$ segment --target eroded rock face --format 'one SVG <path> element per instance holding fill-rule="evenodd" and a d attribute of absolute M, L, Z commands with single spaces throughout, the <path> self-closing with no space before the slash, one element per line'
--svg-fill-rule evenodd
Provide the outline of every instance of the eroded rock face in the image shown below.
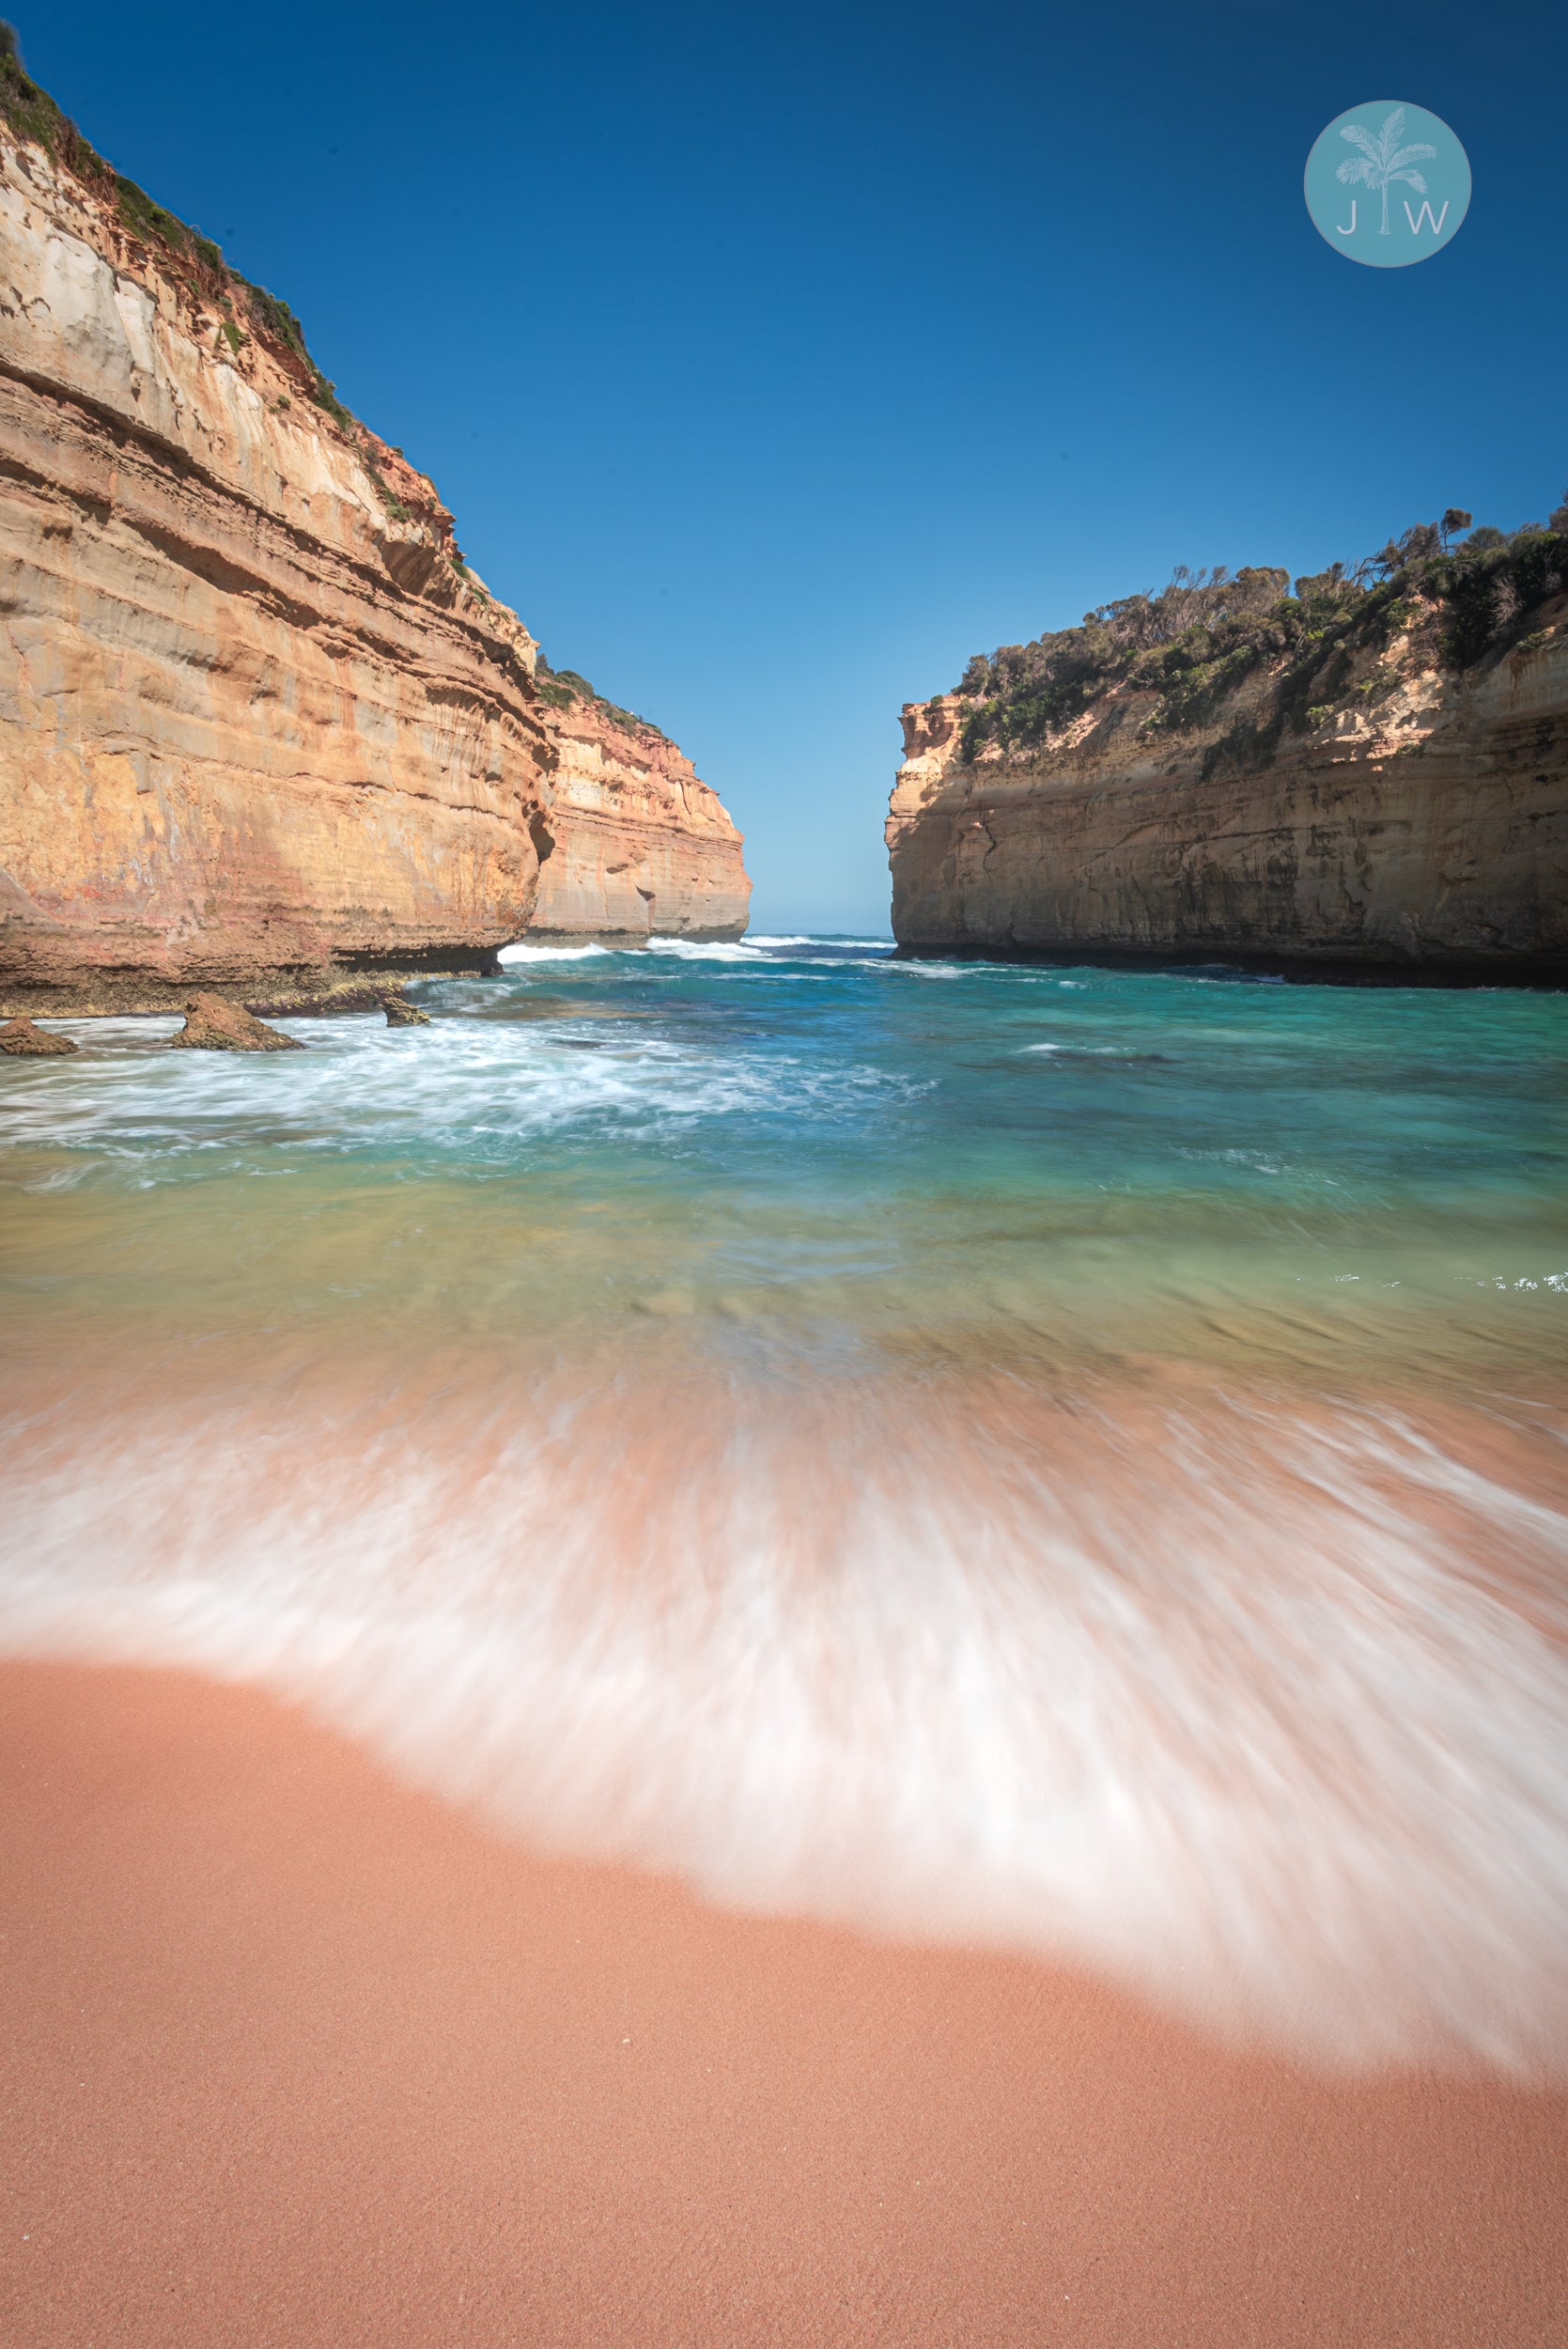
<path fill-rule="evenodd" d="M 303 1050 L 298 1041 L 265 1024 L 242 1005 L 205 990 L 189 999 L 184 1027 L 170 1039 L 171 1048 L 243 1052 L 276 1052 Z"/>
<path fill-rule="evenodd" d="M 966 762 L 960 738 L 968 705 L 955 693 L 904 708 L 906 756 L 893 792 L 888 827 L 894 936 L 914 948 L 1230 958 L 1473 976 L 1556 977 L 1568 974 L 1568 601 L 1541 612 L 1531 640 L 1456 677 L 1405 639 L 1381 652 L 1381 675 L 1396 683 L 1369 703 L 1359 667 L 1311 733 L 1287 738 L 1267 764 L 1242 764 L 1223 752 L 1265 708 L 1273 681 L 1265 670 L 1224 702 L 1203 728 L 1153 739 L 1139 729 L 1149 696 L 1121 686 L 1105 692 L 1057 741 L 1009 756 L 993 745 Z"/>
<path fill-rule="evenodd" d="M 527 928 L 537 879 L 530 820 L 541 811 L 553 754 L 533 685 L 534 640 L 459 568 L 450 521 L 428 483 L 375 436 L 317 405 L 309 365 L 157 241 L 135 237 L 109 201 L 0 127 L 0 547 L 7 583 L 0 642 L 0 971 L 8 996 L 137 972 L 177 986 L 351 963 L 475 967 Z"/>
<path fill-rule="evenodd" d="M 68 168 L 0 123 L 0 552 L 7 581 L 0 630 L 0 1003 L 100 1011 L 177 1007 L 194 980 L 240 998 L 278 981 L 315 989 L 347 970 L 391 975 L 485 967 L 535 920 L 541 852 L 552 861 L 538 920 L 546 934 L 737 936 L 750 896 L 735 827 L 673 743 L 588 700 L 562 709 L 540 701 L 535 640 L 461 561 L 450 516 L 425 477 L 330 398 L 287 311 L 224 270 L 220 257 L 142 200 L 129 208 L 90 149 Z"/>
<path fill-rule="evenodd" d="M 742 839 L 722 804 L 677 747 L 650 727 L 626 722 L 598 704 L 580 699 L 546 713 L 558 755 L 540 844 L 545 853 L 530 935 L 544 938 L 589 938 L 640 942 L 656 934 L 715 940 L 738 938 L 746 929 L 751 885 L 742 863 Z"/>

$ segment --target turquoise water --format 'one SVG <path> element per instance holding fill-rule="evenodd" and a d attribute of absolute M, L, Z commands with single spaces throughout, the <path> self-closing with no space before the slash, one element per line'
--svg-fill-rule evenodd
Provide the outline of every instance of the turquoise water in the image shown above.
<path fill-rule="evenodd" d="M 874 1930 L 1001 1942 L 1108 1968 L 1225 2031 L 1260 2031 L 1328 2062 L 1447 2053 L 1531 2068 L 1561 2059 L 1568 1887 L 1564 1333 L 1568 1306 L 1568 997 L 1286 987 L 1223 972 L 1141 973 L 900 960 L 873 941 L 764 941 L 637 953 L 520 951 L 503 978 L 426 984 L 427 1029 L 360 1018 L 288 1023 L 305 1052 L 256 1059 L 167 1051 L 171 1021 L 77 1022 L 74 1059 L 0 1065 L 0 1271 L 7 1309 L 4 1461 L 12 1505 L 0 1636 L 11 1649 L 144 1657 L 261 1681 L 312 1704 L 405 1770 L 530 1840 L 680 1871 L 721 1900 L 845 1916 Z"/>
<path fill-rule="evenodd" d="M 1284 987 L 1216 974 L 1148 974 L 898 960 L 880 946 L 794 941 L 630 955 L 594 950 L 520 955 L 505 979 L 427 986 L 430 1029 L 389 1032 L 365 1018 L 292 1023 L 310 1058 L 258 1061 L 168 1055 L 169 1022 L 83 1022 L 76 1062 L 7 1066 L 3 1128 L 21 1199 L 53 1200 L 12 1218 L 28 1249 L 61 1247 L 50 1279 L 97 1289 L 110 1270 L 134 1277 L 133 1228 L 147 1235 L 150 1269 L 165 1278 L 160 1232 L 228 1298 L 282 1271 L 272 1252 L 320 1245 L 355 1287 L 396 1307 L 407 1263 L 386 1250 L 420 1185 L 443 1203 L 413 1281 L 422 1315 L 436 1285 L 458 1310 L 526 1330 L 531 1299 L 575 1322 L 640 1306 L 748 1315 L 801 1332 L 958 1340 L 966 1325 L 1010 1348 L 1148 1344 L 1209 1352 L 1215 1314 L 1230 1323 L 1221 1340 L 1322 1365 L 1322 1349 L 1394 1348 L 1376 1370 L 1464 1375 L 1468 1356 L 1557 1347 L 1568 1251 L 1568 999 L 1557 995 Z M 316 1309 L 343 1294 L 323 1263 Z M 372 1201 L 369 1233 L 344 1221 Z M 551 1225 L 548 1264 L 529 1236 Z"/>

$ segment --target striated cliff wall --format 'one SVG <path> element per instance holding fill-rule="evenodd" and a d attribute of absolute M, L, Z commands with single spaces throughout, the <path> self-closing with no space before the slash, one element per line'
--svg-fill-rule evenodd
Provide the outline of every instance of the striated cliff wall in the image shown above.
<path fill-rule="evenodd" d="M 361 427 L 316 403 L 314 372 L 209 270 L 191 264 L 37 147 L 4 141 L 0 156 L 0 962 L 8 994 L 40 988 L 245 980 L 257 972 L 369 958 L 395 964 L 479 960 L 527 925 L 538 866 L 528 826 L 541 815 L 552 751 L 532 681 L 535 646 L 516 616 L 482 595 L 456 568 L 451 521 L 426 481 Z"/>
<path fill-rule="evenodd" d="M 1234 688 L 1217 693 L 1200 722 L 1172 729 L 1158 694 L 1131 678 L 1107 686 L 1036 745 L 974 739 L 975 697 L 955 692 L 904 708 L 905 750 L 887 820 L 896 938 L 912 949 L 1138 955 L 1506 978 L 1568 976 L 1568 598 L 1533 612 L 1530 636 L 1458 672 L 1439 657 L 1433 613 L 1418 598 L 1389 606 L 1394 623 L 1371 642 L 1337 651 L 1327 696 L 1289 727 L 1280 722 L 1287 653 L 1256 661 Z"/>
<path fill-rule="evenodd" d="M 545 900 L 618 928 L 622 872 L 643 879 L 628 930 L 743 927 L 746 890 L 734 827 L 672 746 L 620 740 L 540 697 L 534 639 L 463 563 L 448 514 L 427 480 L 344 410 L 313 364 L 288 309 L 227 269 L 218 252 L 105 166 L 9 57 L 0 57 L 0 998 L 8 1005 L 156 1003 L 200 984 L 235 990 L 345 969 L 483 968 L 534 919 L 542 857 L 559 859 Z"/>
<path fill-rule="evenodd" d="M 742 862 L 742 839 L 714 792 L 699 779 L 682 752 L 654 728 L 583 694 L 548 711 L 557 755 L 547 823 L 553 846 L 543 865 L 530 935 L 639 942 L 655 934 L 713 940 L 738 938 L 746 928 L 751 885 Z"/>

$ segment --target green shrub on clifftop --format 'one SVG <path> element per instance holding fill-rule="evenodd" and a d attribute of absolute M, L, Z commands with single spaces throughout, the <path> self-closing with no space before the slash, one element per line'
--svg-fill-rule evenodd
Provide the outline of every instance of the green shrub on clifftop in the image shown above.
<path fill-rule="evenodd" d="M 613 722 L 633 732 L 643 732 L 666 742 L 670 739 L 652 722 L 605 699 L 581 673 L 570 670 L 554 671 L 541 653 L 537 656 L 535 681 L 540 698 L 549 707 L 564 708 L 580 702 L 593 706 Z"/>

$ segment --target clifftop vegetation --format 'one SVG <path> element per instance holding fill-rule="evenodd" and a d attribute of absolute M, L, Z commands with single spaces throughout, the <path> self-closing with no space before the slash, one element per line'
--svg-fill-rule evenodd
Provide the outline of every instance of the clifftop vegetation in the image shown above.
<path fill-rule="evenodd" d="M 40 146 L 57 169 L 70 173 L 143 248 L 157 247 L 161 270 L 182 288 L 191 303 L 236 358 L 252 338 L 275 361 L 295 389 L 334 422 L 363 464 L 386 513 L 396 521 L 420 524 L 436 539 L 450 568 L 482 606 L 491 602 L 489 593 L 471 574 L 453 536 L 453 525 L 432 484 L 398 449 L 380 443 L 347 408 L 308 350 L 302 324 L 287 303 L 231 268 L 217 244 L 170 212 L 103 160 L 47 92 L 28 77 L 20 56 L 14 28 L 0 21 L 0 119 L 18 140 Z M 293 405 L 287 393 L 274 402 L 280 412 Z"/>
<path fill-rule="evenodd" d="M 233 270 L 215 242 L 183 223 L 102 159 L 48 93 L 29 78 L 21 60 L 15 28 L 0 21 L 0 117 L 18 138 L 42 148 L 56 166 L 67 170 L 114 210 L 129 236 L 161 246 L 176 264 L 194 299 L 225 314 L 221 330 L 237 353 L 249 333 L 257 335 L 296 377 L 304 394 L 353 436 L 355 421 L 308 351 L 303 327 L 287 303 Z"/>
<path fill-rule="evenodd" d="M 194 302 L 221 314 L 220 333 L 237 353 L 252 333 L 273 352 L 318 407 L 333 417 L 355 447 L 387 512 L 398 521 L 430 519 L 405 503 L 386 477 L 385 450 L 348 410 L 307 350 L 303 327 L 287 303 L 231 269 L 216 243 L 180 221 L 102 159 L 51 97 L 24 70 L 14 28 L 0 20 L 0 117 L 17 138 L 42 148 L 55 166 L 68 171 L 115 211 L 129 236 L 160 246 Z M 536 680 L 540 700 L 555 708 L 586 703 L 625 729 L 669 740 L 651 722 L 609 701 L 575 670 L 553 671 L 540 655 Z M 483 604 L 491 599 L 453 544 L 446 556 L 451 568 Z M 430 485 L 411 467 L 421 494 L 428 487 L 438 527 L 448 521 Z M 399 475 L 407 495 L 414 495 L 406 474 Z M 390 453 L 407 464 L 400 448 Z"/>
<path fill-rule="evenodd" d="M 613 723 L 632 732 L 645 733 L 666 742 L 670 739 L 649 721 L 611 702 L 596 691 L 585 677 L 572 670 L 553 671 L 541 653 L 536 661 L 536 683 L 540 699 L 549 707 L 563 708 L 581 703 L 589 704 Z"/>
<path fill-rule="evenodd" d="M 1547 521 L 1505 535 L 1452 507 L 1438 523 L 1417 525 L 1349 571 L 1341 564 L 1294 582 L 1282 568 L 1177 570 L 1164 590 L 1130 596 L 1085 614 L 1082 625 L 971 658 L 955 691 L 972 701 L 963 727 L 962 754 L 969 760 L 992 741 L 1006 750 L 1036 748 L 1065 730 L 1102 694 L 1118 685 L 1156 695 L 1142 730 L 1175 734 L 1202 726 L 1248 676 L 1260 667 L 1277 671 L 1271 707 L 1258 723 L 1242 726 L 1206 754 L 1205 771 L 1229 755 L 1267 761 L 1286 731 L 1305 731 L 1325 717 L 1350 685 L 1357 656 L 1411 629 L 1425 635 L 1434 658 L 1453 670 L 1471 667 L 1492 650 L 1529 640 L 1531 614 L 1568 586 L 1568 499 Z M 1374 674 L 1355 690 L 1374 695 L 1395 682 Z"/>

